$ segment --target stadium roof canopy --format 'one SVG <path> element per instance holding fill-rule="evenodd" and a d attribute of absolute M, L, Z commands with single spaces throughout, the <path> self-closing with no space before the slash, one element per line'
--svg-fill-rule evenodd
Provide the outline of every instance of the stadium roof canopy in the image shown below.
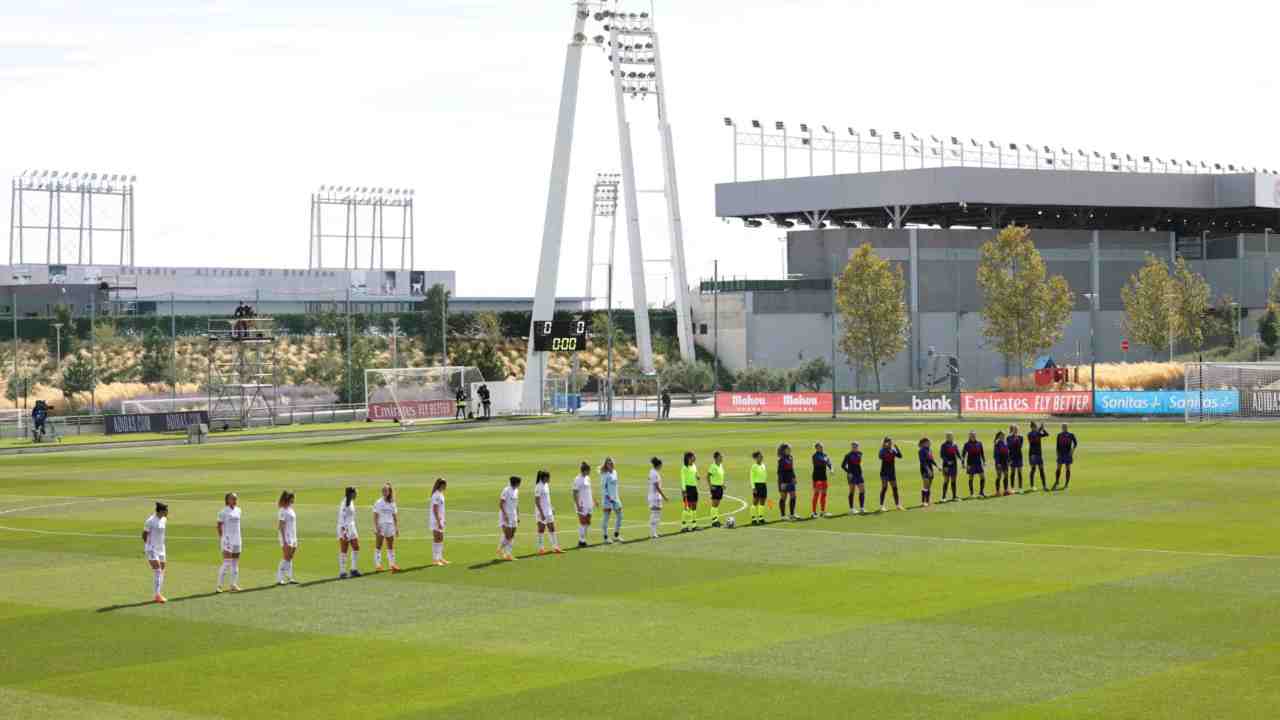
<path fill-rule="evenodd" d="M 1152 230 L 1185 233 L 1260 233 L 1267 229 L 1280 230 L 1280 176 L 1268 173 L 1202 174 L 1066 171 L 980 167 L 939 167 L 763 180 L 716 184 L 715 195 L 717 216 L 744 220 L 753 228 L 769 222 L 787 228 L 799 223 L 815 226 L 893 227 L 895 213 L 904 224 L 949 227 L 1001 227 L 1011 223 L 1036 228 L 1118 230 Z"/>

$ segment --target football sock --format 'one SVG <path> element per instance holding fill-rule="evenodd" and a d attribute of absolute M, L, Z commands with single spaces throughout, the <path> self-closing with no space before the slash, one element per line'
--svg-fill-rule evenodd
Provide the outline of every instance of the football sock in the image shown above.
<path fill-rule="evenodd" d="M 290 580 L 294 579 L 293 563 L 292 559 L 286 562 L 286 568 L 287 576 Z"/>
<path fill-rule="evenodd" d="M 854 494 L 852 491 L 848 493 L 848 505 L 851 510 L 854 508 Z"/>
<path fill-rule="evenodd" d="M 603 513 L 602 531 L 602 535 L 605 540 L 608 540 L 609 534 L 609 529 L 608 529 L 610 518 L 611 510 L 605 509 Z"/>
<path fill-rule="evenodd" d="M 901 504 L 899 496 L 899 492 L 898 488 L 895 483 L 892 487 L 892 492 L 895 505 L 899 505 Z"/>
<path fill-rule="evenodd" d="M 816 513 L 818 505 L 818 494 L 815 492 L 811 497 L 811 513 Z"/>
<path fill-rule="evenodd" d="M 347 557 L 346 553 L 340 552 L 338 554 L 338 561 L 340 572 L 340 574 L 345 574 L 346 570 L 346 563 Z"/>
<path fill-rule="evenodd" d="M 354 572 L 357 568 L 358 560 L 358 550 L 352 549 L 350 552 L 350 567 Z"/>
<path fill-rule="evenodd" d="M 231 579 L 230 581 L 232 585 L 238 585 L 239 563 L 239 559 L 234 557 L 231 561 Z"/>
<path fill-rule="evenodd" d="M 550 533 L 550 537 L 553 547 L 559 547 L 558 532 L 552 531 Z"/>
<path fill-rule="evenodd" d="M 827 493 L 824 491 L 820 496 L 820 508 L 823 513 L 825 513 L 827 509 Z"/>
<path fill-rule="evenodd" d="M 979 486 L 979 490 L 980 494 L 985 494 L 985 476 L 980 476 Z"/>
<path fill-rule="evenodd" d="M 542 550 L 544 547 L 544 533 L 539 531 L 536 535 L 536 546 L 538 550 Z"/>
<path fill-rule="evenodd" d="M 231 559 L 224 559 L 218 573 L 217 585 L 220 586 L 222 585 L 226 576 L 230 569 L 231 563 Z"/>
<path fill-rule="evenodd" d="M 882 488 L 880 492 L 880 503 L 883 507 L 886 496 L 887 490 L 887 485 L 882 485 Z"/>
<path fill-rule="evenodd" d="M 388 549 L 387 553 L 388 559 L 390 565 L 396 565 L 395 550 L 393 549 Z"/>
<path fill-rule="evenodd" d="M 661 514 L 661 510 L 651 510 L 649 524 L 651 535 L 656 536 L 658 533 L 658 527 L 660 522 Z"/>
<path fill-rule="evenodd" d="M 440 561 L 443 557 L 443 543 L 433 542 L 432 549 L 433 556 L 433 560 Z"/>
<path fill-rule="evenodd" d="M 710 516 L 713 522 L 720 522 L 720 515 L 718 506 L 713 505 L 710 510 Z"/>
<path fill-rule="evenodd" d="M 793 517 L 795 515 L 797 499 L 795 494 L 791 494 L 789 501 L 790 509 L 790 513 Z"/>
<path fill-rule="evenodd" d="M 620 534 L 620 530 L 622 525 L 623 519 L 623 512 L 621 508 L 617 508 L 615 511 L 615 535 Z"/>
<path fill-rule="evenodd" d="M 277 582 L 282 581 L 284 577 L 286 563 L 283 559 L 278 563 L 277 574 Z"/>
<path fill-rule="evenodd" d="M 858 493 L 858 504 L 860 509 L 865 509 L 865 491 L 861 489 Z"/>
<path fill-rule="evenodd" d="M 382 565 L 382 560 L 383 554 L 381 548 L 375 548 L 375 565 L 379 566 Z"/>
<path fill-rule="evenodd" d="M 157 568 L 153 570 L 154 577 L 153 580 L 153 594 L 159 595 L 163 584 L 164 570 Z"/>
<path fill-rule="evenodd" d="M 579 542 L 586 543 L 586 538 L 587 530 L 586 526 L 580 524 L 578 530 L 579 538 Z"/>

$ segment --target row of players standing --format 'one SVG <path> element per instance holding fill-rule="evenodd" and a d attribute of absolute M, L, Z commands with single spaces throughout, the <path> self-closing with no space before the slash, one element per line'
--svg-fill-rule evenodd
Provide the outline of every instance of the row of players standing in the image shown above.
<path fill-rule="evenodd" d="M 1044 468 L 1042 440 L 1050 435 L 1043 425 L 1032 422 L 1027 435 L 1023 437 L 1017 425 L 1009 425 L 1007 434 L 999 430 L 993 438 L 994 482 L 995 495 L 1007 495 L 1034 490 L 1035 477 L 1038 469 L 1043 490 L 1069 487 L 1074 456 L 1079 441 L 1064 422 L 1056 439 L 1057 466 L 1054 485 L 1049 489 Z M 917 454 L 922 482 L 921 503 L 925 508 L 932 506 L 932 484 L 939 468 L 944 479 L 940 502 L 958 500 L 958 477 L 962 460 L 968 479 L 968 498 L 974 497 L 974 478 L 978 478 L 977 497 L 986 498 L 986 447 L 971 430 L 963 446 L 956 444 L 954 433 L 948 432 L 939 449 L 941 463 L 935 458 L 930 438 L 921 438 L 917 443 Z M 886 499 L 891 491 L 895 509 L 903 510 L 895 465 L 905 456 L 891 437 L 885 437 L 876 453 L 880 463 L 880 512 L 886 511 Z M 779 510 L 781 519 L 796 520 L 796 478 L 795 463 L 790 445 L 784 444 L 778 448 L 777 478 L 780 495 Z M 862 468 L 864 456 L 859 443 L 855 441 L 839 465 L 847 476 L 849 514 L 865 513 L 865 482 Z M 821 443 L 817 443 L 811 459 L 813 488 L 810 517 L 830 516 L 827 507 L 829 475 L 835 466 Z M 764 507 L 767 501 L 767 485 L 754 482 L 753 523 L 764 523 Z M 1027 463 L 1030 469 L 1025 490 L 1022 470 L 1024 441 L 1027 448 Z"/>

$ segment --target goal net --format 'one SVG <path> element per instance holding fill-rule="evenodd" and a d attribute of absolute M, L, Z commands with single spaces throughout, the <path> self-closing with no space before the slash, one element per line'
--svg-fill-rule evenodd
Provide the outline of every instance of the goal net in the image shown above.
<path fill-rule="evenodd" d="M 368 419 L 398 421 L 405 426 L 417 420 L 454 417 L 457 411 L 456 394 L 461 387 L 465 394 L 465 415 L 473 415 L 476 399 L 471 392 L 472 384 L 485 381 L 475 366 L 449 366 L 424 368 L 369 369 L 365 371 L 365 395 Z"/>
<path fill-rule="evenodd" d="M 1237 363 L 1190 363 L 1185 366 L 1184 403 L 1184 417 L 1189 422 L 1225 419 L 1280 419 L 1280 362 L 1241 362 Z"/>
<path fill-rule="evenodd" d="M 121 401 L 121 414 L 171 413 L 175 412 L 208 410 L 209 398 L 205 396 L 195 396 L 193 397 L 164 398 L 129 400 Z"/>

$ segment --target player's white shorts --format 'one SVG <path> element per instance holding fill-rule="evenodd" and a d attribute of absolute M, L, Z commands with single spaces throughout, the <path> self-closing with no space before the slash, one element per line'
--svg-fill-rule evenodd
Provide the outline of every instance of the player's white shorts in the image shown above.
<path fill-rule="evenodd" d="M 431 532 L 444 532 L 444 527 L 439 524 L 433 513 L 429 518 L 428 526 Z"/>
<path fill-rule="evenodd" d="M 383 537 L 394 538 L 396 533 L 394 524 L 389 525 L 379 525 L 377 530 L 379 535 Z"/>
<path fill-rule="evenodd" d="M 656 511 L 661 511 L 663 508 L 663 502 L 661 498 L 654 498 L 649 501 L 649 509 Z"/>
<path fill-rule="evenodd" d="M 504 528 L 509 528 L 513 529 L 517 528 L 519 522 L 518 517 L 505 522 L 501 514 L 499 516 L 499 527 Z"/>
<path fill-rule="evenodd" d="M 165 562 L 166 558 L 165 550 L 162 548 L 158 549 L 145 549 L 145 556 L 148 561 Z"/>
<path fill-rule="evenodd" d="M 223 538 L 221 545 L 223 552 L 231 554 L 240 554 L 242 550 L 242 546 L 239 544 L 232 544 L 227 538 Z"/>
<path fill-rule="evenodd" d="M 337 529 L 337 539 L 350 541 L 353 540 L 358 540 L 359 538 L 356 526 L 352 525 L 353 526 L 344 526 Z"/>
<path fill-rule="evenodd" d="M 549 513 L 544 517 L 538 517 L 537 522 L 545 524 L 555 524 L 555 519 L 554 512 Z"/>
<path fill-rule="evenodd" d="M 298 548 L 298 539 L 295 535 L 294 537 L 290 537 L 282 538 L 280 543 L 282 547 Z"/>

